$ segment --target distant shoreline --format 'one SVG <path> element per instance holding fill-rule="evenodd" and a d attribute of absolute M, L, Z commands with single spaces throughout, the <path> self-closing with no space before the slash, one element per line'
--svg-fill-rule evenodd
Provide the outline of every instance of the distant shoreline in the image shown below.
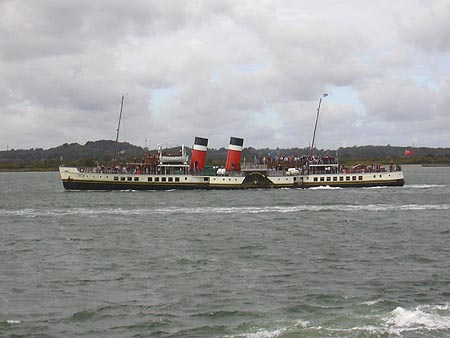
<path fill-rule="evenodd" d="M 15 173 L 24 172 L 58 172 L 58 170 L 57 169 L 39 168 L 34 169 L 32 168 L 26 168 L 22 170 L 18 169 L 0 169 L 0 173 L 6 173 L 17 172 Z"/>
<path fill-rule="evenodd" d="M 450 164 L 423 164 L 420 166 L 425 167 L 450 167 Z"/>

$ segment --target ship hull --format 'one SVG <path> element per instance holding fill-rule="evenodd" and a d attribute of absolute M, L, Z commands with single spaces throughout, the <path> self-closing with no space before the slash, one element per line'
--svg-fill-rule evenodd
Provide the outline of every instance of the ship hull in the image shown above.
<path fill-rule="evenodd" d="M 200 189 L 204 190 L 221 189 L 260 189 L 283 188 L 305 188 L 328 187 L 351 188 L 387 186 L 403 186 L 405 182 L 402 171 L 378 173 L 305 175 L 287 176 L 271 176 L 264 172 L 250 172 L 242 176 L 212 176 L 190 175 L 171 175 L 167 176 L 138 174 L 88 173 L 80 171 L 76 168 L 60 167 L 60 173 L 64 189 L 69 190 L 96 190 L 101 191 L 124 190 L 193 190 Z"/>

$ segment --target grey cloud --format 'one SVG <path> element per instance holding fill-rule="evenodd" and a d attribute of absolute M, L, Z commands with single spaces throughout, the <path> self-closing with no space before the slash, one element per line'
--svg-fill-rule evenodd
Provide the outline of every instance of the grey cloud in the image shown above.
<path fill-rule="evenodd" d="M 114 137 L 121 95 L 127 93 L 122 139 L 138 144 L 151 137 L 153 145 L 164 142 L 190 144 L 195 135 L 210 137 L 212 146 L 225 146 L 229 136 L 243 136 L 254 147 L 301 146 L 309 144 L 318 96 L 325 91 L 343 87 L 349 87 L 359 99 L 364 111 L 358 111 L 347 98 L 329 97 L 321 124 L 322 147 L 374 143 L 406 144 L 413 134 L 424 135 L 434 128 L 439 136 L 448 124 L 446 117 L 450 106 L 448 95 L 448 36 L 446 1 L 418 2 L 381 0 L 375 4 L 353 0 L 341 1 L 270 1 L 158 1 L 136 0 L 131 4 L 120 1 L 31 1 L 5 0 L 0 5 L 0 112 L 6 123 L 0 130 L 0 147 L 46 147 L 68 142 L 85 142 L 89 140 Z M 161 88 L 176 88 L 176 93 L 156 112 L 151 110 L 154 91 Z M 404 135 L 393 132 L 405 119 L 409 120 Z M 437 136 L 429 143 L 442 146 L 448 140 Z"/>
<path fill-rule="evenodd" d="M 447 0 L 436 0 L 438 1 L 420 2 L 418 6 L 411 7 L 399 21 L 400 33 L 404 40 L 409 43 L 420 46 L 426 51 L 439 50 L 445 52 L 450 52 L 450 30 L 449 26 L 450 18 L 450 2 Z"/>

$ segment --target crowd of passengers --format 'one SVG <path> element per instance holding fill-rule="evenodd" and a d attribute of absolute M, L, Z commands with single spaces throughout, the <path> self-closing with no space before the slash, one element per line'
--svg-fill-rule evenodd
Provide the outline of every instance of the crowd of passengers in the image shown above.
<path fill-rule="evenodd" d="M 155 168 L 139 165 L 124 166 L 122 165 L 116 167 L 112 170 L 110 166 L 106 167 L 103 165 L 99 165 L 94 168 L 87 168 L 89 169 L 81 168 L 80 170 L 81 172 L 92 173 L 115 174 L 131 174 L 135 175 L 142 174 L 159 174 L 158 170 Z"/>
<path fill-rule="evenodd" d="M 338 163 L 335 157 L 329 155 L 321 156 L 300 156 L 302 157 L 282 155 L 274 158 L 267 156 L 255 156 L 255 165 L 266 165 L 268 169 L 277 170 L 283 170 L 287 168 L 297 168 L 301 175 L 316 174 L 361 173 L 383 172 L 388 171 L 392 172 L 401 170 L 400 166 L 391 163 L 389 167 L 382 166 L 378 163 L 372 163 L 369 165 L 360 165 L 352 167 L 348 167 Z M 106 167 L 103 165 L 99 165 L 92 170 L 80 169 L 86 173 L 88 171 L 98 173 L 131 174 L 135 175 L 142 174 L 161 174 L 156 166 L 149 166 L 137 163 L 126 166 L 122 165 L 116 166 L 113 171 L 110 167 Z"/>
<path fill-rule="evenodd" d="M 102 166 L 98 166 L 92 171 L 96 173 L 115 174 L 126 174 L 139 175 L 143 174 L 150 175 L 173 174 L 184 174 L 183 170 L 179 169 L 180 170 L 173 169 L 169 170 L 170 172 L 166 169 L 161 170 L 161 168 L 156 166 L 150 166 L 139 164 L 135 164 L 131 165 L 125 166 L 122 165 L 118 166 L 113 170 L 109 167 Z"/>
<path fill-rule="evenodd" d="M 400 166 L 391 163 L 388 168 L 382 166 L 378 163 L 372 163 L 369 165 L 360 165 L 352 167 L 348 167 L 338 163 L 336 157 L 328 155 L 322 156 L 303 156 L 299 157 L 282 155 L 274 158 L 273 157 L 255 156 L 255 165 L 266 165 L 269 169 L 282 170 L 285 168 L 297 168 L 302 175 L 315 174 L 327 174 L 350 173 L 362 173 L 383 172 L 388 171 L 392 172 L 401 170 Z"/>
<path fill-rule="evenodd" d="M 300 156 L 302 157 L 295 156 L 281 155 L 276 157 L 264 156 L 258 155 L 260 156 L 255 156 L 255 164 L 259 165 L 287 164 L 298 167 L 302 167 L 303 165 L 314 164 L 337 164 L 337 161 L 335 157 L 329 155 L 321 156 L 311 156 L 313 157 L 305 156 Z"/>

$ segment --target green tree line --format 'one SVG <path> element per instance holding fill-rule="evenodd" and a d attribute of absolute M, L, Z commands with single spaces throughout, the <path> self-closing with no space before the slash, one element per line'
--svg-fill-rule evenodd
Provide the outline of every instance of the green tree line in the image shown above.
<path fill-rule="evenodd" d="M 110 164 L 113 156 L 115 143 L 110 140 L 101 140 L 99 141 L 90 141 L 83 145 L 77 143 L 65 144 L 54 148 L 46 149 L 38 148 L 0 151 L 0 170 L 9 171 L 24 171 L 41 170 L 48 171 L 57 170 L 59 165 L 87 167 L 95 166 L 99 164 Z M 329 154 L 338 157 L 341 163 L 349 165 L 360 163 L 378 162 L 382 163 L 415 164 L 450 165 L 450 148 L 429 148 L 423 147 L 413 148 L 414 154 L 410 156 L 405 156 L 405 151 L 412 148 L 395 146 L 368 146 L 341 147 L 336 150 L 326 149 L 314 149 L 313 153 L 317 155 Z M 296 148 L 256 149 L 252 147 L 243 148 L 242 160 L 251 163 L 259 156 L 275 158 L 279 156 L 288 156 L 301 157 L 309 154 L 309 148 Z M 122 141 L 118 144 L 117 155 L 117 163 L 140 161 L 144 157 L 145 149 Z M 221 166 L 225 164 L 228 149 L 224 148 L 215 149 L 209 148 L 207 154 L 207 165 L 216 165 Z M 177 148 L 167 149 L 174 152 Z M 190 149 L 187 149 L 188 155 L 190 155 Z"/>

